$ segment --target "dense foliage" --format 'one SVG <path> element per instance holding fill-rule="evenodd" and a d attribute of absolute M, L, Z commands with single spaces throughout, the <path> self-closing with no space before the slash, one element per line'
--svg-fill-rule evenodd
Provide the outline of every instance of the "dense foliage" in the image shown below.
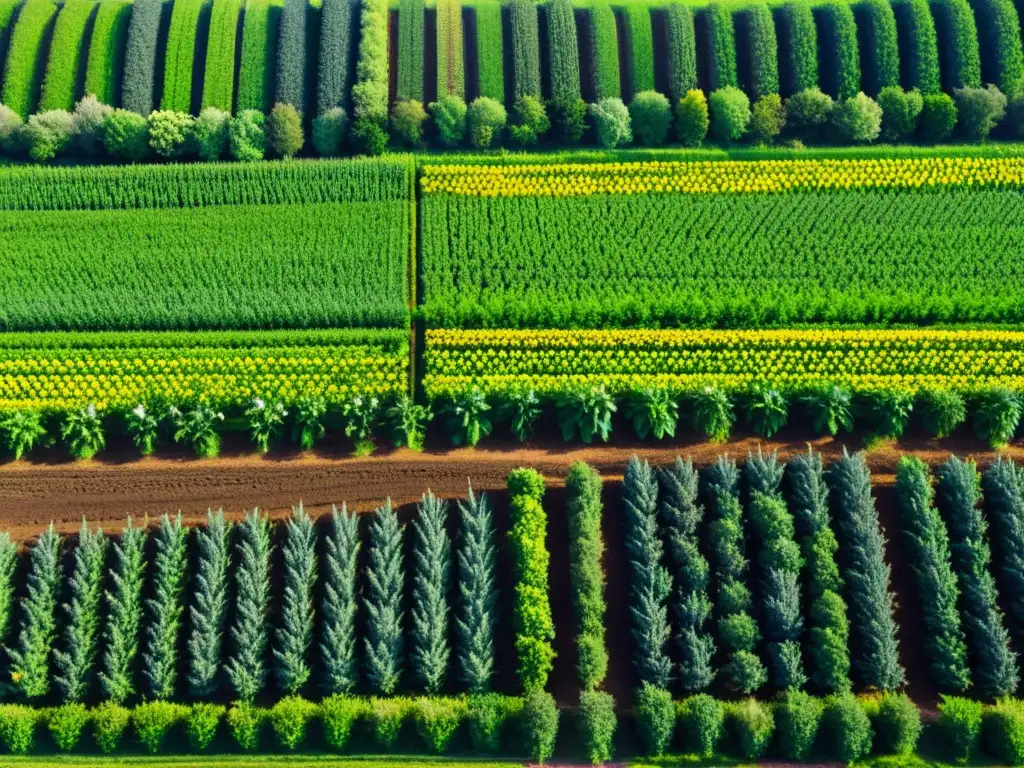
<path fill-rule="evenodd" d="M 601 529 L 603 507 L 601 499 L 602 482 L 599 474 L 585 463 L 577 462 L 571 466 L 566 479 L 567 497 L 567 512 L 570 544 L 569 559 L 574 614 L 576 623 L 577 670 L 582 687 L 586 690 L 594 690 L 604 681 L 608 666 L 608 654 L 605 642 L 605 618 L 604 573 L 602 567 L 604 544 Z"/>

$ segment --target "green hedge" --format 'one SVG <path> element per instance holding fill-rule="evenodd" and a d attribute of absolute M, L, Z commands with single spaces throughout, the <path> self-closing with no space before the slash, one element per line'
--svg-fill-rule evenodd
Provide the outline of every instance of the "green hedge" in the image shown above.
<path fill-rule="evenodd" d="M 618 98 L 621 94 L 620 68 L 617 29 L 614 11 L 606 2 L 598 2 L 590 9 L 592 50 L 591 59 L 594 70 L 592 76 L 595 89 L 595 99 Z"/>
<path fill-rule="evenodd" d="M 347 108 L 352 80 L 353 35 L 358 4 L 352 0 L 325 0 L 321 12 L 321 22 L 317 85 L 317 113 L 321 114 L 335 107 Z"/>
<path fill-rule="evenodd" d="M 17 17 L 13 31 L 5 65 L 3 82 L 2 103 L 26 119 L 37 109 L 46 51 L 43 44 L 59 8 L 49 0 L 26 0 Z"/>
<path fill-rule="evenodd" d="M 167 36 L 161 109 L 187 113 L 192 110 L 192 78 L 196 52 L 197 37 L 200 24 L 200 17 L 208 8 L 210 0 L 174 0 L 169 29 Z"/>
<path fill-rule="evenodd" d="M 359 49 L 356 71 L 356 82 L 352 91 L 354 118 L 372 121 L 382 126 L 388 121 L 389 79 L 388 38 L 388 0 L 366 0 L 362 3 L 360 12 Z"/>
<path fill-rule="evenodd" d="M 277 62 L 275 96 L 275 102 L 290 104 L 301 114 L 305 111 L 307 19 L 307 14 L 309 6 L 307 0 L 284 0 L 280 18 L 280 25 L 277 49 Z"/>
<path fill-rule="evenodd" d="M 819 31 L 821 58 L 821 88 L 835 99 L 846 99 L 855 96 L 861 88 L 861 67 L 857 35 L 857 26 L 851 7 L 847 4 L 833 0 L 815 9 L 815 13 Z"/>
<path fill-rule="evenodd" d="M 992 83 L 1005 93 L 1012 93 L 1024 74 L 1024 52 L 1022 48 L 1019 15 L 1011 0 L 978 0 L 973 6 L 975 11 L 981 46 L 982 78 L 985 83 Z"/>
<path fill-rule="evenodd" d="M 855 6 L 855 13 L 861 33 L 864 67 L 863 80 L 864 91 L 874 99 L 884 87 L 900 85 L 900 50 L 895 13 L 889 0 L 864 0 Z"/>
<path fill-rule="evenodd" d="M 781 83 L 781 94 L 786 96 L 819 86 L 818 67 L 818 43 L 817 28 L 811 6 L 807 0 L 792 0 L 778 10 L 778 40 Z"/>
<path fill-rule="evenodd" d="M 128 27 L 124 66 L 121 106 L 146 117 L 153 110 L 155 98 L 157 52 L 163 6 L 162 0 L 134 0 Z"/>
<path fill-rule="evenodd" d="M 772 13 L 767 4 L 759 3 L 749 8 L 741 14 L 742 22 L 745 26 L 746 57 L 749 69 L 745 74 L 745 86 L 748 93 L 755 99 L 779 92 L 778 48 L 775 25 Z"/>
<path fill-rule="evenodd" d="M 572 465 L 566 478 L 570 581 L 576 625 L 577 668 L 581 685 L 586 690 L 597 689 L 607 674 L 608 658 L 605 642 L 605 623 L 604 574 L 602 567 L 604 544 L 601 528 L 603 508 L 601 501 L 602 482 L 599 474 L 584 462 L 577 462 Z"/>
<path fill-rule="evenodd" d="M 704 11 L 707 25 L 708 51 L 708 67 L 709 91 L 714 91 L 722 88 L 738 86 L 735 34 L 731 7 L 717 2 L 712 4 Z"/>
<path fill-rule="evenodd" d="M 436 4 L 437 20 L 436 24 L 437 34 L 437 94 L 439 98 L 448 95 L 465 98 L 464 34 L 463 29 L 462 4 L 461 0 L 439 0 Z"/>
<path fill-rule="evenodd" d="M 541 98 L 539 35 L 537 6 L 534 0 L 512 0 L 508 6 L 513 50 L 512 54 L 514 91 L 515 98 L 524 95 L 528 95 Z"/>
<path fill-rule="evenodd" d="M 280 2 L 271 0 L 246 0 L 243 12 L 242 48 L 240 56 L 236 110 L 240 112 L 249 108 L 268 113 L 272 106 L 274 95 L 274 64 L 281 11 Z"/>
<path fill-rule="evenodd" d="M 938 0 L 932 6 L 933 14 L 938 36 L 942 79 L 942 86 L 946 91 L 966 87 L 977 88 L 981 87 L 981 64 L 978 35 L 974 12 L 968 0 Z"/>
<path fill-rule="evenodd" d="M 669 74 L 668 85 L 669 95 L 673 104 L 685 96 L 688 91 L 698 88 L 695 29 L 693 15 L 689 7 L 681 2 L 671 2 L 666 9 L 666 19 L 668 42 L 668 64 Z"/>
<path fill-rule="evenodd" d="M 0 66 L 5 62 L 13 29 L 14 24 L 16 20 L 17 12 L 21 4 L 21 0 L 2 0 L 0 3 Z"/>
<path fill-rule="evenodd" d="M 571 0 L 553 0 L 547 7 L 547 38 L 550 74 L 550 95 L 553 100 L 560 101 L 578 100 L 581 96 L 578 44 L 574 9 Z"/>
<path fill-rule="evenodd" d="M 235 76 L 236 41 L 239 14 L 241 10 L 241 0 L 213 0 L 211 12 L 203 78 L 202 108 L 213 107 L 229 113 L 233 112 Z"/>
<path fill-rule="evenodd" d="M 501 6 L 497 0 L 482 0 L 474 5 L 476 24 L 478 75 L 478 91 L 480 96 L 494 99 L 503 105 L 505 102 L 504 47 Z"/>
<path fill-rule="evenodd" d="M 71 110 L 80 94 L 81 70 L 86 31 L 90 21 L 97 10 L 97 4 L 88 0 L 69 0 L 59 12 L 54 28 L 53 38 L 49 48 L 49 58 L 38 111 L 58 109 Z"/>
<path fill-rule="evenodd" d="M 84 93 L 93 93 L 102 103 L 112 105 L 120 103 L 120 90 L 123 76 L 124 54 L 133 5 L 131 0 L 101 0 L 94 22 L 88 49 L 85 77 Z"/>
<path fill-rule="evenodd" d="M 626 45 L 631 57 L 630 71 L 633 94 L 654 90 L 654 60 L 653 33 L 649 6 L 640 2 L 631 2 L 625 6 L 623 16 Z"/>
<path fill-rule="evenodd" d="M 938 43 L 934 21 L 927 0 L 900 0 L 894 6 L 898 22 L 902 52 L 902 74 L 903 86 L 908 89 L 917 88 L 925 95 L 937 93 L 941 90 Z"/>
<path fill-rule="evenodd" d="M 425 17 L 423 0 L 400 0 L 398 11 L 397 69 L 396 100 L 400 101 L 411 100 L 423 101 L 424 83 L 424 31 Z M 441 0 L 437 5 L 437 66 L 439 93 L 441 84 L 447 75 L 444 69 L 448 15 L 449 0 Z"/>

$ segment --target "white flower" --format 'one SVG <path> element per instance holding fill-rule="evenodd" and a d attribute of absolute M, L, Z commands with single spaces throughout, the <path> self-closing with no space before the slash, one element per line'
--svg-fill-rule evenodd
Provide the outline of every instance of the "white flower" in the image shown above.
<path fill-rule="evenodd" d="M 168 411 L 169 415 L 175 418 L 181 416 L 181 411 L 175 406 L 171 406 Z"/>
<path fill-rule="evenodd" d="M 287 417 L 288 415 L 288 410 L 287 412 L 286 410 L 281 412 L 282 417 Z"/>
<path fill-rule="evenodd" d="M 357 408 L 361 407 L 362 403 L 362 401 L 361 397 L 357 396 L 353 399 L 353 406 Z"/>
<path fill-rule="evenodd" d="M 146 414 L 145 408 L 142 404 L 138 404 L 131 412 L 140 419 L 145 418 Z"/>
<path fill-rule="evenodd" d="M 87 407 L 86 412 L 90 418 L 96 418 L 97 413 L 96 408 L 94 404 L 91 404 Z"/>
<path fill-rule="evenodd" d="M 225 417 L 223 413 L 221 412 L 217 412 L 216 416 L 219 420 L 223 421 Z"/>
<path fill-rule="evenodd" d="M 261 410 L 265 407 L 265 403 L 261 398 L 256 398 L 253 400 L 253 404 L 256 409 Z"/>

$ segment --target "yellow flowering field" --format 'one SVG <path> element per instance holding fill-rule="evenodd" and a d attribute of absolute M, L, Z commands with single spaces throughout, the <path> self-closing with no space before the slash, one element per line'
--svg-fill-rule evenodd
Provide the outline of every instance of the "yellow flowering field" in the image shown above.
<path fill-rule="evenodd" d="M 735 391 L 763 382 L 790 392 L 824 384 L 840 384 L 856 390 L 891 389 L 913 392 L 930 386 L 965 391 L 998 384 L 1024 391 L 1024 332 L 975 330 L 786 330 L 427 330 L 425 389 L 429 397 L 441 397 L 475 384 L 494 394 L 526 388 L 543 393 L 560 393 L 582 385 L 601 384 L 618 393 L 649 387 L 685 390 L 712 385 Z"/>
<path fill-rule="evenodd" d="M 1024 187 L 1024 157 L 922 157 L 918 158 L 802 159 L 742 161 L 653 161 L 622 163 L 491 165 L 425 165 L 420 184 L 423 193 L 486 197 L 573 197 L 606 194 L 624 195 L 660 193 L 712 194 L 717 193 L 778 193 L 817 190 L 887 189 L 913 189 L 935 187 L 955 187 L 1017 189 Z"/>
<path fill-rule="evenodd" d="M 137 334 L 140 345 L 130 345 L 133 334 L 112 334 L 117 340 L 109 346 L 31 346 L 26 334 L 18 334 L 19 345 L 4 346 L 0 335 L 0 411 L 19 409 L 68 409 L 93 404 L 102 409 L 131 408 L 138 404 L 200 402 L 216 407 L 239 405 L 256 398 L 291 403 L 304 396 L 319 396 L 336 405 L 356 394 L 391 395 L 408 389 L 408 351 L 395 343 L 372 343 L 372 331 L 353 338 L 353 344 L 340 337 L 333 343 L 294 344 L 286 335 L 285 344 L 275 345 L 273 334 L 266 334 L 269 343 L 259 344 L 260 333 L 247 334 L 254 339 L 249 345 L 204 343 L 202 334 L 194 334 L 194 344 L 160 345 L 162 334 Z M 165 334 L 181 341 L 189 340 L 186 334 Z"/>

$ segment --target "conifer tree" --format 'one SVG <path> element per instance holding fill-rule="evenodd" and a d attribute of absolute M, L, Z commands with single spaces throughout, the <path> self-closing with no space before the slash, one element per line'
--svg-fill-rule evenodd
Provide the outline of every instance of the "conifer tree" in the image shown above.
<path fill-rule="evenodd" d="M 276 633 L 277 642 L 274 648 L 274 666 L 279 688 L 290 695 L 297 694 L 310 678 L 309 649 L 312 643 L 315 614 L 313 591 L 315 587 L 317 567 L 316 544 L 317 540 L 315 525 L 300 503 L 294 510 L 286 528 L 287 537 L 284 547 L 285 586 L 281 610 L 281 621 Z"/>
<path fill-rule="evenodd" d="M 323 565 L 323 587 L 320 653 L 324 677 L 321 686 L 330 694 L 347 694 L 353 690 L 358 680 L 358 666 L 356 654 L 356 634 L 358 558 L 360 549 L 358 517 L 349 512 L 343 503 L 341 511 L 332 506 L 331 531 L 325 542 Z"/>
<path fill-rule="evenodd" d="M 70 602 L 62 605 L 66 618 L 61 647 L 54 649 L 54 657 L 58 671 L 55 680 L 65 703 L 79 702 L 89 695 L 95 671 L 99 640 L 107 541 L 101 529 L 91 531 L 83 518 L 74 558 L 74 568 L 69 582 Z"/>
<path fill-rule="evenodd" d="M 192 697 L 203 698 L 213 696 L 219 691 L 224 635 L 228 619 L 230 554 L 229 527 L 221 508 L 215 513 L 209 509 L 205 526 L 195 529 L 198 554 L 190 615 L 192 628 L 188 643 L 189 665 L 188 685 Z"/>
<path fill-rule="evenodd" d="M 670 636 L 666 602 L 671 589 L 671 579 L 667 570 L 661 565 L 663 550 L 658 534 L 657 517 L 657 477 L 646 460 L 642 462 L 634 455 L 630 460 L 624 475 L 625 539 L 630 561 L 630 586 L 629 595 L 634 664 L 640 681 L 662 688 L 667 688 L 671 673 L 671 663 L 665 647 Z"/>
<path fill-rule="evenodd" d="M 270 590 L 270 555 L 271 549 L 269 521 L 257 508 L 247 514 L 240 526 L 240 539 L 237 548 L 235 616 L 231 632 L 234 651 L 226 667 L 228 677 L 235 692 L 242 701 L 250 702 L 265 688 L 267 672 L 268 618 Z"/>
<path fill-rule="evenodd" d="M 712 604 L 708 594 L 710 579 L 710 566 L 700 551 L 698 529 L 705 515 L 704 507 L 698 503 L 699 476 L 690 460 L 684 461 L 678 456 L 673 466 L 659 472 L 661 493 L 660 516 L 670 562 L 675 574 L 671 603 L 678 621 L 679 633 L 676 639 L 681 661 L 679 677 L 684 690 L 691 693 L 703 692 L 715 678 L 712 662 L 715 651 L 714 639 L 705 626 L 712 610 Z"/>
<path fill-rule="evenodd" d="M 135 663 L 139 648 L 143 607 L 142 595 L 145 570 L 144 549 L 146 538 L 145 526 L 136 528 L 130 516 L 119 540 L 113 543 L 113 566 L 110 573 L 111 589 L 105 593 L 108 608 L 105 641 L 105 656 L 100 678 L 101 686 L 105 696 L 115 703 L 121 703 L 136 693 L 135 678 Z"/>
<path fill-rule="evenodd" d="M 448 642 L 449 620 L 448 598 L 451 584 L 451 544 L 446 529 L 447 505 L 428 490 L 418 506 L 418 516 L 413 525 L 414 533 L 413 568 L 414 572 L 412 609 L 411 660 L 415 678 L 428 694 L 437 694 L 442 688 L 446 679 L 450 651 Z"/>
<path fill-rule="evenodd" d="M 587 691 L 598 689 L 607 674 L 608 656 L 605 641 L 605 622 L 604 573 L 602 569 L 604 546 L 601 529 L 603 509 L 601 498 L 602 484 L 600 475 L 584 462 L 576 462 L 570 468 L 566 480 L 570 581 L 576 625 L 577 667 L 582 688 Z"/>
<path fill-rule="evenodd" d="M 182 527 L 180 514 L 173 520 L 165 514 L 154 537 L 156 550 L 154 560 L 153 597 L 148 600 L 147 648 L 143 655 L 143 671 L 148 684 L 149 695 L 155 699 L 168 699 L 174 696 L 176 687 L 178 663 L 178 642 L 181 631 L 181 620 L 184 609 L 183 598 L 187 566 L 187 531 Z"/>
<path fill-rule="evenodd" d="M 24 696 L 31 699 L 47 695 L 50 690 L 50 657 L 57 635 L 56 611 L 62 571 L 60 550 L 63 539 L 56 533 L 52 522 L 31 550 L 27 589 L 27 594 L 21 601 L 21 623 L 17 646 L 7 649 L 11 662 L 11 680 Z"/>
<path fill-rule="evenodd" d="M 961 589 L 959 605 L 971 661 L 971 671 L 977 691 L 988 700 L 1012 695 L 1017 688 L 1019 673 L 1017 656 L 1011 649 L 1010 636 L 1004 625 L 1004 618 L 999 608 L 996 584 L 991 572 L 991 558 L 986 536 L 987 526 L 979 508 L 981 478 L 974 463 L 954 456 L 938 468 L 937 499 L 940 510 L 948 524 L 953 564 Z"/>
<path fill-rule="evenodd" d="M 896 623 L 893 616 L 894 596 L 890 588 L 890 568 L 885 561 L 885 544 L 871 492 L 870 473 L 862 452 L 851 456 L 844 450 L 844 455 L 829 469 L 829 480 L 837 532 L 839 536 L 841 561 L 848 590 L 852 665 L 861 685 L 887 691 L 898 689 L 905 682 L 905 672 L 899 661 Z"/>
<path fill-rule="evenodd" d="M 490 690 L 494 667 L 494 634 L 497 618 L 496 571 L 493 518 L 486 495 L 475 495 L 470 484 L 466 502 L 459 501 L 460 531 L 458 550 L 458 611 L 455 621 L 458 677 L 469 693 L 482 693 Z"/>
<path fill-rule="evenodd" d="M 372 690 L 377 694 L 390 695 L 396 690 L 402 673 L 403 649 L 403 613 L 402 600 L 404 573 L 402 538 L 403 531 L 389 498 L 383 507 L 377 509 L 370 527 L 371 545 L 365 602 L 368 635 L 365 639 L 365 670 Z"/>
<path fill-rule="evenodd" d="M 902 524 L 902 534 L 910 556 L 910 565 L 915 575 L 926 632 L 923 643 L 925 653 L 928 657 L 932 678 L 942 692 L 960 692 L 966 690 L 971 681 L 967 658 L 967 647 L 957 608 L 959 587 L 952 565 L 948 536 L 945 525 L 933 503 L 934 497 L 930 474 L 925 464 L 918 457 L 906 456 L 901 459 L 897 470 L 896 489 Z"/>
<path fill-rule="evenodd" d="M 18 545 L 11 540 L 8 532 L 1 532 L 0 537 L 0 647 L 4 646 L 11 630 L 16 585 L 15 580 L 15 574 L 18 563 Z"/>
<path fill-rule="evenodd" d="M 995 570 L 1004 602 L 1011 633 L 1019 642 L 1024 640 L 1024 472 L 1011 460 L 1000 457 L 984 472 L 982 484 L 986 510 L 992 525 Z"/>

